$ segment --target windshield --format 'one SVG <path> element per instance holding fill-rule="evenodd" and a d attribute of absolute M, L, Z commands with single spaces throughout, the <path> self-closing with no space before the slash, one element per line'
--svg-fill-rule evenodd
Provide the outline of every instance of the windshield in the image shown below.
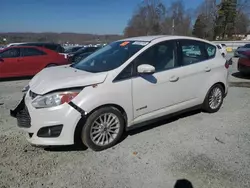
<path fill-rule="evenodd" d="M 148 44 L 148 42 L 130 41 L 117 41 L 105 46 L 78 63 L 71 65 L 71 67 L 89 72 L 93 72 L 94 73 L 99 72 L 103 72 L 112 70 L 120 66 L 133 55 L 141 49 Z"/>
<path fill-rule="evenodd" d="M 247 44 L 243 47 L 247 48 L 250 48 L 250 44 Z"/>

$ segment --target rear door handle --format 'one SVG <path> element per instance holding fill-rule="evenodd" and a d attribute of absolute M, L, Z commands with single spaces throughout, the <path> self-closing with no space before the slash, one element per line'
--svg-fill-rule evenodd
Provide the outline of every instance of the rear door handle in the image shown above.
<path fill-rule="evenodd" d="M 211 68 L 207 67 L 205 69 L 206 72 L 210 72 L 211 70 Z"/>
<path fill-rule="evenodd" d="M 175 82 L 179 80 L 179 77 L 175 76 L 173 76 L 168 80 L 171 82 Z"/>

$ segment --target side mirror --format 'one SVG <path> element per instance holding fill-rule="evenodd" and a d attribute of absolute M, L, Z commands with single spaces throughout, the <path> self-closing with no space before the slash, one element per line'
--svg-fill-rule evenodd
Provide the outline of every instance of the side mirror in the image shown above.
<path fill-rule="evenodd" d="M 4 62 L 4 59 L 0 58 L 0 62 Z"/>
<path fill-rule="evenodd" d="M 147 64 L 141 64 L 143 65 L 139 65 L 137 68 L 138 73 L 143 74 L 151 74 L 155 73 L 155 67 L 151 65 Z"/>

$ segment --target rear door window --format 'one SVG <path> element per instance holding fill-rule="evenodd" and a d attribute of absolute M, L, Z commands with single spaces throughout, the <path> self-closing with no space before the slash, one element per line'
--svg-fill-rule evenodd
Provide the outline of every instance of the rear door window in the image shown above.
<path fill-rule="evenodd" d="M 208 56 L 206 51 L 205 50 L 205 43 L 199 41 L 191 40 L 180 40 L 180 50 L 182 59 L 181 64 L 183 66 L 189 65 L 201 62 L 208 59 Z"/>
<path fill-rule="evenodd" d="M 46 55 L 46 53 L 35 48 L 22 48 L 21 51 L 22 56 L 24 57 L 33 56 L 37 56 Z"/>

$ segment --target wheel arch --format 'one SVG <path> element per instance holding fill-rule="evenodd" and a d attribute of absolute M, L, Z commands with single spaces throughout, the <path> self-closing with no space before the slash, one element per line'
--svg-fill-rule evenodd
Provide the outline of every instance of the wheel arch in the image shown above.
<path fill-rule="evenodd" d="M 216 83 L 212 86 L 211 87 L 211 88 L 218 84 L 219 85 L 221 85 L 223 89 L 224 93 L 226 91 L 226 87 L 224 83 L 222 82 L 218 82 Z"/>
<path fill-rule="evenodd" d="M 82 129 L 85 124 L 86 120 L 88 117 L 90 115 L 97 110 L 105 107 L 111 107 L 115 108 L 121 112 L 123 116 L 125 125 L 125 129 L 127 125 L 127 114 L 123 107 L 122 107 L 119 105 L 111 103 L 107 103 L 109 104 L 105 104 L 97 107 L 90 111 L 86 116 L 82 116 L 80 120 L 78 122 L 75 129 L 74 134 L 74 143 L 77 144 L 82 143 L 79 141 L 79 137 L 81 133 L 81 131 Z"/>
<path fill-rule="evenodd" d="M 226 95 L 225 90 L 226 92 L 226 87 L 224 83 L 222 82 L 217 82 L 215 83 L 208 88 L 210 89 L 208 89 L 204 99 L 203 100 L 203 104 L 206 99 L 208 95 L 211 90 L 215 85 L 219 85 L 222 86 L 224 94 L 225 95 Z"/>

